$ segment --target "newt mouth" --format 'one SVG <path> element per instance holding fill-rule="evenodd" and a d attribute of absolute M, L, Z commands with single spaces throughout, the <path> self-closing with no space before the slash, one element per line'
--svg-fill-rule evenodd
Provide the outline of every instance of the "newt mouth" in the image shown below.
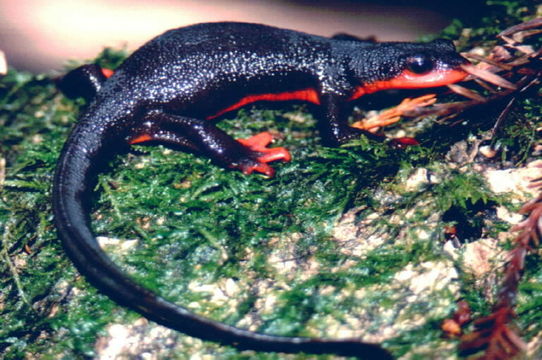
<path fill-rule="evenodd" d="M 417 74 L 410 71 L 406 70 L 398 76 L 393 79 L 387 81 L 389 88 L 404 89 L 413 89 L 444 86 L 458 82 L 464 79 L 468 76 L 467 72 L 461 68 L 456 68 L 458 69 L 435 70 L 425 74 Z"/>
<path fill-rule="evenodd" d="M 377 81 L 357 87 L 356 89 L 349 99 L 350 100 L 354 100 L 364 95 L 371 94 L 379 91 L 401 89 L 421 89 L 449 85 L 461 81 L 469 75 L 469 73 L 460 67 L 459 68 L 447 69 L 438 69 L 422 74 L 417 74 L 409 70 L 405 70 L 396 77 L 386 80 Z"/>

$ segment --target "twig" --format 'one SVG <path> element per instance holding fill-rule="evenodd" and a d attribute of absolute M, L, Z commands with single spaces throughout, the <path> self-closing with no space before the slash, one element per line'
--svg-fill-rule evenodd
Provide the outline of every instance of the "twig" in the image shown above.
<path fill-rule="evenodd" d="M 8 239 L 10 235 L 12 226 L 14 225 L 14 219 L 10 218 L 6 223 L 4 227 L 4 232 L 2 238 L 2 244 L 1 255 L 4 259 L 12 275 L 12 277 L 17 288 L 19 295 L 21 299 L 26 305 L 31 306 L 31 304 L 26 295 L 16 267 L 12 261 L 9 255 L 8 246 Z"/>

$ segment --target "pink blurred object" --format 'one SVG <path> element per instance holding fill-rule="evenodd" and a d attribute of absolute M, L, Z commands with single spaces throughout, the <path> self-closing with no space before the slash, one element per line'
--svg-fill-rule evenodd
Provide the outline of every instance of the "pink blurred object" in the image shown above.
<path fill-rule="evenodd" d="M 68 59 L 82 60 L 92 58 L 106 46 L 121 48 L 125 45 L 129 50 L 133 50 L 151 38 L 169 29 L 200 22 L 227 21 L 241 21 L 263 23 L 325 36 L 343 32 L 362 37 L 376 35 L 379 40 L 410 41 L 423 34 L 437 31 L 447 24 L 446 19 L 433 12 L 412 7 L 370 5 L 348 1 L 317 2 L 309 6 L 310 2 L 297 1 L 231 0 L 209 0 L 205 1 L 191 0 L 156 0 L 152 2 L 140 0 L 81 0 L 77 1 L 61 0 L 46 1 L 34 0 L 16 1 L 0 0 L 0 47 L 5 53 L 10 65 L 20 69 L 38 72 L 62 69 Z"/>

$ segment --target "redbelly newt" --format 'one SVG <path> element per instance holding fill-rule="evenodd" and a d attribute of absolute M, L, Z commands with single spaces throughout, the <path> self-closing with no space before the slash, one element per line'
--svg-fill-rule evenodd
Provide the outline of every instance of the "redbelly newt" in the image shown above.
<path fill-rule="evenodd" d="M 168 31 L 145 44 L 126 59 L 114 73 L 104 71 L 95 65 L 85 65 L 70 72 L 60 82 L 60 87 L 68 96 L 84 96 L 90 101 L 64 145 L 55 174 L 53 190 L 53 204 L 56 225 L 65 250 L 79 271 L 95 286 L 115 301 L 134 310 L 149 319 L 192 336 L 242 349 L 272 352 L 321 354 L 325 353 L 374 359 L 391 359 L 391 355 L 379 345 L 363 342 L 358 339 L 337 339 L 275 336 L 244 330 L 203 317 L 171 302 L 146 289 L 127 276 L 101 249 L 90 227 L 88 204 L 101 165 L 117 153 L 127 150 L 130 145 L 149 142 L 171 144 L 209 157 L 218 165 L 248 173 L 259 172 L 269 176 L 274 174 L 270 161 L 291 159 L 285 148 L 267 148 L 272 137 L 266 132 L 247 140 L 237 141 L 214 125 L 214 119 L 253 102 L 295 100 L 310 103 L 316 110 L 319 132 L 325 145 L 337 146 L 364 134 L 375 139 L 372 134 L 350 127 L 346 121 L 351 102 L 366 94 L 389 89 L 409 89 L 441 86 L 462 80 L 467 75 L 460 67 L 467 61 L 458 55 L 452 43 L 443 39 L 425 43 L 384 42 L 378 43 L 341 36 L 329 38 L 257 24 L 225 22 L 199 24 Z"/>

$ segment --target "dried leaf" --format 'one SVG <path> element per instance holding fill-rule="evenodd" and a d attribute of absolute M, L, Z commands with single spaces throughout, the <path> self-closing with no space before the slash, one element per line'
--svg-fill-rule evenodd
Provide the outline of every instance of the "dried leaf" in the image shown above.
<path fill-rule="evenodd" d="M 384 111 L 373 117 L 356 122 L 351 125 L 353 127 L 364 130 L 371 130 L 390 125 L 399 121 L 404 114 L 414 110 L 432 105 L 436 102 L 436 94 L 428 94 L 415 98 L 406 98 L 398 105 L 390 109 Z"/>
<path fill-rule="evenodd" d="M 463 65 L 462 68 L 467 72 L 473 75 L 486 81 L 501 87 L 513 90 L 517 90 L 517 86 L 507 80 L 496 74 L 486 70 L 484 70 L 472 65 Z"/>
<path fill-rule="evenodd" d="M 513 69 L 513 66 L 508 64 L 503 63 L 491 58 L 485 57 L 478 54 L 472 53 L 467 53 L 462 53 L 462 55 L 468 58 L 486 63 L 506 71 L 509 71 Z"/>
<path fill-rule="evenodd" d="M 455 84 L 450 84 L 452 85 L 447 85 L 451 90 L 458 94 L 473 100 L 480 102 L 485 102 L 486 100 L 484 97 L 465 87 Z"/>
<path fill-rule="evenodd" d="M 536 18 L 525 22 L 511 27 L 503 31 L 496 36 L 500 38 L 509 36 L 514 34 L 518 32 L 533 29 L 538 27 L 542 27 L 542 18 Z"/>

